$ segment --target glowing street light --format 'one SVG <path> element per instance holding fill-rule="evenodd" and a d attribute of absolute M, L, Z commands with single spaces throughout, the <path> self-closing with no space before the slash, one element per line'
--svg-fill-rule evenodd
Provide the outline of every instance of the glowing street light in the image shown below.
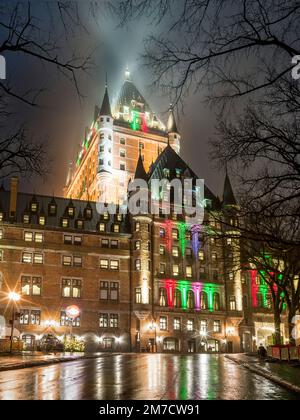
<path fill-rule="evenodd" d="M 18 293 L 14 292 L 10 292 L 9 291 L 8 296 L 9 301 L 11 301 L 13 305 L 12 320 L 11 334 L 10 341 L 10 353 L 12 353 L 13 347 L 14 326 L 15 320 L 15 306 L 16 302 L 20 301 L 21 297 Z"/>

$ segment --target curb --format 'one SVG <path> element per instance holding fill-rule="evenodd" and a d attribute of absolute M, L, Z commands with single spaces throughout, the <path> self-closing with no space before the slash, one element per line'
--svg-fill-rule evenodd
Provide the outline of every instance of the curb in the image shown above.
<path fill-rule="evenodd" d="M 62 359 L 56 358 L 57 359 L 46 360 L 22 362 L 19 363 L 6 366 L 0 366 L 0 372 L 14 370 L 36 367 L 48 366 L 49 365 L 63 363 L 83 360 L 94 359 L 108 356 L 108 354 L 104 354 L 102 355 L 89 356 L 67 357 Z"/>
<path fill-rule="evenodd" d="M 294 385 L 287 381 L 275 375 L 270 373 L 264 369 L 256 367 L 253 366 L 245 362 L 237 361 L 234 357 L 226 355 L 225 357 L 229 360 L 230 360 L 241 366 L 242 366 L 254 373 L 263 377 L 271 381 L 276 384 L 281 386 L 287 389 L 292 392 L 300 394 L 300 387 L 296 385 Z"/>

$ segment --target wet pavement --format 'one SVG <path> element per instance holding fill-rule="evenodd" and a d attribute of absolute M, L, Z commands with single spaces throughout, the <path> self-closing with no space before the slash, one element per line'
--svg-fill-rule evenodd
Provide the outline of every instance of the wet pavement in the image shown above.
<path fill-rule="evenodd" d="M 214 355 L 177 355 L 155 354 L 122 354 L 94 359 L 80 360 L 51 366 L 27 368 L 20 370 L 0 372 L 0 399 L 16 400 L 14 399 L 75 400 L 87 399 L 96 400 L 112 399 L 179 400 L 193 399 L 198 400 L 212 400 L 219 399 L 234 400 L 279 399 L 300 400 L 300 395 L 294 394 L 253 373 L 222 356 Z"/>

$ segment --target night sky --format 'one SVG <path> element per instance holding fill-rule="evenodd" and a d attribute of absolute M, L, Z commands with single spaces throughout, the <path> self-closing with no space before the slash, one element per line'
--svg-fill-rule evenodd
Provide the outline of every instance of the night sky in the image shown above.
<path fill-rule="evenodd" d="M 161 28 L 141 19 L 132 23 L 125 28 L 119 28 L 117 19 L 104 12 L 95 19 L 86 14 L 84 23 L 88 31 L 80 31 L 68 40 L 69 46 L 83 52 L 93 50 L 94 69 L 80 77 L 80 89 L 86 98 L 80 103 L 74 87 L 53 68 L 45 67 L 35 60 L 30 60 L 21 55 L 15 56 L 7 54 L 7 73 L 12 81 L 20 90 L 37 85 L 45 87 L 45 91 L 40 98 L 41 107 L 36 109 L 26 106 L 15 105 L 15 117 L 10 119 L 10 124 L 25 121 L 29 130 L 37 139 L 46 141 L 49 146 L 49 152 L 52 159 L 51 174 L 44 180 L 33 177 L 28 180 L 21 179 L 21 189 L 25 191 L 61 196 L 67 172 L 68 163 L 75 155 L 78 145 L 82 141 L 85 127 L 91 125 L 95 104 L 101 104 L 104 91 L 105 77 L 107 71 L 108 77 L 109 91 L 112 103 L 124 79 L 125 68 L 128 64 L 134 82 L 156 113 L 166 122 L 170 98 L 151 90 L 152 75 L 144 66 L 139 57 L 143 50 L 143 39 L 150 34 L 158 34 Z M 224 174 L 213 168 L 214 164 L 209 161 L 209 139 L 214 136 L 216 120 L 212 110 L 204 106 L 205 92 L 191 93 L 185 102 L 184 113 L 179 112 L 178 126 L 182 137 L 181 155 L 200 178 L 204 178 L 207 185 L 217 194 L 222 194 Z M 49 25 L 46 9 L 42 2 L 34 2 L 39 17 L 45 26 Z M 81 2 L 82 11 L 88 2 Z"/>

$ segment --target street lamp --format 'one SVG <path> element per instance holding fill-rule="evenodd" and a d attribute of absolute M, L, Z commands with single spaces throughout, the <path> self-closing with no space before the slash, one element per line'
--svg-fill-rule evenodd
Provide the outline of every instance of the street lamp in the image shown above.
<path fill-rule="evenodd" d="M 11 301 L 13 305 L 12 320 L 11 334 L 10 341 L 10 353 L 12 353 L 13 347 L 14 326 L 15 318 L 15 303 L 19 301 L 20 301 L 21 297 L 18 293 L 14 292 L 10 292 L 8 295 L 9 301 Z"/>
<path fill-rule="evenodd" d="M 66 308 L 66 314 L 70 321 L 70 338 L 72 338 L 72 334 L 73 320 L 77 318 L 78 317 L 80 313 L 80 309 L 75 305 L 72 305 Z"/>

